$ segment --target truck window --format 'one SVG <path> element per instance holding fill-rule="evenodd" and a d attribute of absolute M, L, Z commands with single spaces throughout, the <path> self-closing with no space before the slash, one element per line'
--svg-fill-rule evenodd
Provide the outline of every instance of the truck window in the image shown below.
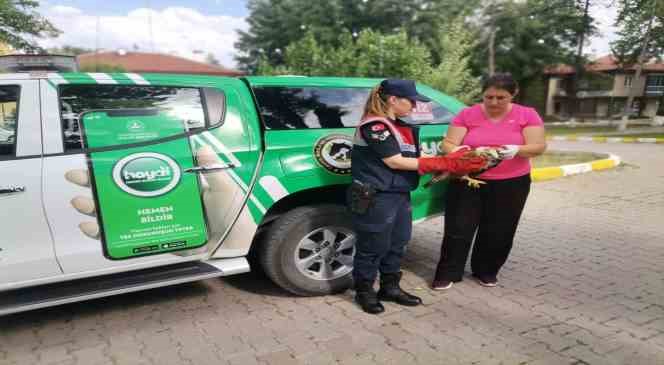
<path fill-rule="evenodd" d="M 371 88 L 338 88 L 304 87 L 300 88 L 286 87 L 254 87 L 253 89 L 263 121 L 268 130 L 336 128 L 355 127 L 359 122 L 363 112 L 364 106 Z M 414 124 L 448 124 L 455 115 L 435 101 L 428 103 L 418 103 L 415 112 L 406 120 Z"/>
<path fill-rule="evenodd" d="M 203 128 L 205 124 L 205 115 L 201 99 L 200 90 L 196 88 L 151 86 L 117 85 L 61 85 L 59 91 L 61 119 L 65 152 L 78 152 L 83 149 L 78 118 L 82 112 L 97 109 L 140 109 L 145 108 L 162 110 L 171 115 L 184 121 L 187 129 Z"/>
<path fill-rule="evenodd" d="M 407 122 L 417 125 L 442 124 L 449 124 L 455 115 L 450 111 L 435 101 L 432 101 L 427 103 L 417 102 L 417 106 L 410 116 L 403 118 Z"/>
<path fill-rule="evenodd" d="M 7 159 L 15 157 L 16 145 L 16 137 L 18 113 L 18 98 L 20 87 L 13 85 L 4 85 L 0 87 L 0 159 Z"/>
<path fill-rule="evenodd" d="M 253 90 L 255 94 L 261 115 L 267 129 L 279 130 L 290 129 L 308 129 L 353 127 L 357 125 L 361 117 L 365 103 L 371 88 L 329 88 L 307 87 L 300 88 L 284 87 L 255 87 Z"/>

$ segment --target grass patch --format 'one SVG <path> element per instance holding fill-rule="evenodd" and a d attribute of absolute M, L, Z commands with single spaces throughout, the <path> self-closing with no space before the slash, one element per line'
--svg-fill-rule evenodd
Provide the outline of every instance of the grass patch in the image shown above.
<path fill-rule="evenodd" d="M 641 133 L 637 134 L 616 134 L 608 135 L 605 137 L 610 138 L 616 137 L 623 138 L 625 137 L 630 138 L 663 138 L 664 140 L 664 133 Z"/>
<path fill-rule="evenodd" d="M 545 131 L 547 135 L 566 135 L 581 134 L 598 133 L 613 132 L 617 131 L 617 127 L 613 126 L 582 127 L 561 127 L 557 126 L 553 127 L 549 127 L 545 126 Z"/>
<path fill-rule="evenodd" d="M 573 164 L 590 162 L 607 158 L 608 155 L 588 152 L 573 152 L 551 151 L 532 159 L 531 159 L 533 167 L 534 168 L 552 167 Z"/>

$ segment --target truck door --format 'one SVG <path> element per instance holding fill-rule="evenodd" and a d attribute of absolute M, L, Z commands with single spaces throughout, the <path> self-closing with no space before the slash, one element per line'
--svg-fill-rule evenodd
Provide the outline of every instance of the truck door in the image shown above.
<path fill-rule="evenodd" d="M 87 80 L 71 79 L 54 79 L 42 85 L 43 99 L 50 100 L 43 113 L 50 116 L 49 126 L 57 126 L 58 131 L 49 146 L 56 152 L 58 147 L 65 153 L 55 154 L 45 160 L 46 170 L 51 178 L 45 203 L 47 216 L 51 217 L 57 257 L 65 273 L 108 272 L 129 270 L 205 258 L 217 244 L 238 213 L 245 191 L 235 179 L 255 170 L 257 157 L 246 160 L 242 156 L 252 149 L 252 142 L 238 107 L 238 97 L 232 87 L 170 86 L 177 83 L 170 79 L 167 86 L 160 86 L 156 80 L 147 80 L 132 74 L 130 80 L 142 80 L 139 85 L 127 85 L 127 76 L 119 82 L 113 82 L 120 75 L 106 75 L 102 83 L 91 83 Z M 155 111 L 181 121 L 183 128 L 179 131 L 165 125 L 161 128 L 139 115 L 141 111 Z M 96 118 L 95 110 L 104 110 L 102 118 L 114 123 L 97 125 L 94 131 L 81 130 L 82 118 Z M 110 252 L 106 243 L 125 239 L 143 243 L 123 252 Z M 206 237 L 202 245 L 182 246 L 185 234 L 192 226 L 197 238 Z M 171 199 L 171 188 L 187 184 L 189 188 L 175 200 Z M 83 133 L 97 133 L 96 146 L 86 145 Z M 149 237 L 165 237 L 174 233 L 178 238 L 153 244 Z M 192 218 L 202 210 L 207 224 L 201 229 L 200 220 Z M 108 159 L 105 166 L 90 164 L 94 159 Z M 111 135 L 115 143 L 102 142 L 105 134 Z M 196 223 L 183 223 L 179 221 L 193 219 Z M 146 182 L 153 174 L 158 180 Z M 130 116 L 139 110 L 136 119 Z M 108 234 L 116 229 L 113 238 Z"/>
<path fill-rule="evenodd" d="M 0 213 L 0 280 L 0 290 L 19 286 L 26 281 L 59 275 L 61 271 L 56 261 L 52 239 L 42 206 L 42 137 L 39 106 L 38 80 L 0 80 Z"/>

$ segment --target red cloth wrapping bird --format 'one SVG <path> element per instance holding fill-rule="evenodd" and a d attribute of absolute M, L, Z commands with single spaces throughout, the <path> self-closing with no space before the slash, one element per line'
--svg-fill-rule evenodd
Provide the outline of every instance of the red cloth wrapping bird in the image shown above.
<path fill-rule="evenodd" d="M 432 179 L 423 186 L 429 187 L 435 183 L 442 181 L 448 178 L 455 178 L 467 181 L 467 182 L 470 187 L 479 188 L 481 184 L 486 184 L 486 182 L 473 178 L 496 166 L 502 161 L 499 151 L 500 147 L 480 147 L 473 149 L 467 147 L 461 149 L 452 153 L 463 153 L 467 158 L 478 157 L 482 158 L 486 161 L 486 165 L 478 171 L 466 174 L 455 174 L 452 172 L 446 172 L 434 175 Z"/>

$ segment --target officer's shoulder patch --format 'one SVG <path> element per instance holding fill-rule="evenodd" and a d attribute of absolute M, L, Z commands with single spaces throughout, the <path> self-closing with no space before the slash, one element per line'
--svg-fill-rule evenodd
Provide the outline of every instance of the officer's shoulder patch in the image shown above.
<path fill-rule="evenodd" d="M 371 126 L 371 130 L 375 132 L 384 130 L 387 128 L 384 123 L 376 122 L 378 123 L 373 123 Z"/>
<path fill-rule="evenodd" d="M 371 132 L 369 135 L 370 138 L 377 141 L 385 141 L 389 136 L 390 138 L 391 134 L 389 130 L 386 129 L 381 131 L 375 132 Z"/>

